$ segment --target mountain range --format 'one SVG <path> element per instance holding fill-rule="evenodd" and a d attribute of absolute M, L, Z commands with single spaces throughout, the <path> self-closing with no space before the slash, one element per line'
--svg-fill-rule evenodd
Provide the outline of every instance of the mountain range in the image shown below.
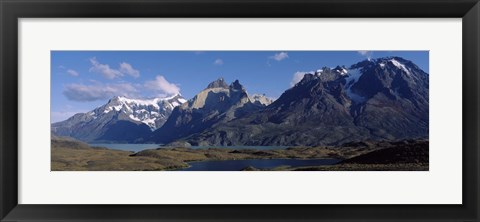
<path fill-rule="evenodd" d="M 178 95 L 167 99 L 157 99 L 153 103 L 158 105 L 152 118 L 152 111 L 156 106 L 141 102 L 136 102 L 128 103 L 129 99 L 122 97 L 113 98 L 105 105 L 85 114 L 78 114 L 62 122 L 52 124 L 52 130 L 57 134 L 71 136 L 84 141 L 103 141 L 116 142 L 120 139 L 127 142 L 147 142 L 151 143 L 214 146 L 250 145 L 269 146 L 300 146 L 337 145 L 349 142 L 371 140 L 394 140 L 418 138 L 428 138 L 429 108 L 429 86 L 428 75 L 411 61 L 398 57 L 387 57 L 377 59 L 365 60 L 350 66 L 324 67 L 314 72 L 306 73 L 301 81 L 285 91 L 279 98 L 274 101 L 262 95 L 249 95 L 237 79 L 229 85 L 221 78 L 211 83 L 203 90 L 190 100 L 186 101 Z M 140 115 L 142 109 L 149 115 L 144 116 Z M 122 101 L 117 104 L 116 99 Z"/>
<path fill-rule="evenodd" d="M 120 96 L 116 96 L 109 100 L 106 104 L 86 113 L 78 113 L 64 121 L 52 124 L 52 131 L 55 135 L 72 137 L 87 142 L 114 142 L 131 143 L 159 128 L 165 123 L 172 112 L 174 108 L 186 102 L 186 101 L 180 94 L 165 98 L 143 99 L 133 99 Z"/>

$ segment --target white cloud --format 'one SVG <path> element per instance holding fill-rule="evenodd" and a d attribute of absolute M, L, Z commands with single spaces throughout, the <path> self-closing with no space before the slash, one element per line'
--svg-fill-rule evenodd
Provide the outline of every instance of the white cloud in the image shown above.
<path fill-rule="evenodd" d="M 119 69 L 116 69 L 112 68 L 107 64 L 102 64 L 94 57 L 90 59 L 90 60 L 92 67 L 90 68 L 90 72 L 94 72 L 102 74 L 105 78 L 109 79 L 113 79 L 121 77 L 125 75 L 126 74 L 136 78 L 140 76 L 140 71 L 139 71 L 135 69 L 128 63 L 124 62 L 119 64 Z"/>
<path fill-rule="evenodd" d="M 273 60 L 280 61 L 286 59 L 289 57 L 287 53 L 285 52 L 282 52 L 278 53 L 274 55 L 269 57 L 271 59 L 275 59 Z"/>
<path fill-rule="evenodd" d="M 294 86 L 303 79 L 304 75 L 308 73 L 313 73 L 313 71 L 307 72 L 302 72 L 298 71 L 295 73 L 294 74 L 290 83 L 291 88 L 292 87 Z"/>
<path fill-rule="evenodd" d="M 214 61 L 214 65 L 223 65 L 224 63 L 222 59 L 217 59 Z"/>
<path fill-rule="evenodd" d="M 95 57 L 94 57 L 90 59 L 92 66 L 90 69 L 90 72 L 96 72 L 102 74 L 105 78 L 110 79 L 112 79 L 123 76 L 123 73 L 122 73 L 118 70 L 110 68 L 111 67 L 107 64 L 103 64 L 99 63 Z"/>
<path fill-rule="evenodd" d="M 358 53 L 364 56 L 368 54 L 370 52 L 368 51 L 360 50 L 362 51 L 358 51 Z"/>
<path fill-rule="evenodd" d="M 86 102 L 109 99 L 115 96 L 125 96 L 131 98 L 139 98 L 146 95 L 143 94 L 141 89 L 145 88 L 156 93 L 156 96 L 162 96 L 180 94 L 180 88 L 175 84 L 168 82 L 163 76 L 159 75 L 153 80 L 147 81 L 142 84 L 138 83 L 118 82 L 114 84 L 107 84 L 94 80 L 90 80 L 91 84 L 77 84 L 75 83 L 66 85 L 62 93 L 68 99 L 72 101 Z"/>
<path fill-rule="evenodd" d="M 360 55 L 364 56 L 369 60 L 371 59 L 373 52 L 364 50 L 360 50 L 362 51 L 357 51 Z"/>
<path fill-rule="evenodd" d="M 79 73 L 77 71 L 70 69 L 69 69 L 66 71 L 69 75 L 77 77 L 75 76 L 79 76 Z"/>
<path fill-rule="evenodd" d="M 156 76 L 155 80 L 147 81 L 145 82 L 144 87 L 150 90 L 161 93 L 169 95 L 173 95 L 181 93 L 180 92 L 180 88 L 175 84 L 168 82 L 163 76 L 159 75 L 157 76 Z"/>
<path fill-rule="evenodd" d="M 138 78 L 140 75 L 140 71 L 133 68 L 129 63 L 123 62 L 120 64 L 120 68 L 119 70 L 120 72 L 131 76 L 135 78 Z"/>
<path fill-rule="evenodd" d="M 138 90 L 134 86 L 129 83 L 108 84 L 104 84 L 96 82 L 96 83 L 90 85 L 80 84 L 69 84 L 65 86 L 63 93 L 69 100 L 82 102 L 89 101 L 94 101 L 99 100 L 108 99 L 114 96 L 119 96 L 136 97 Z"/>

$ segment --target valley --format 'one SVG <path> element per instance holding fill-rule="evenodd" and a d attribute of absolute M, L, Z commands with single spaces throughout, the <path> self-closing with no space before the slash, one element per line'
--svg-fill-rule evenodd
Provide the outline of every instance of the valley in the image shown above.
<path fill-rule="evenodd" d="M 56 171 L 140 171 L 177 170 L 188 169 L 193 163 L 209 161 L 217 161 L 221 164 L 225 160 L 226 166 L 217 166 L 216 170 L 229 170 L 228 165 L 237 160 L 273 160 L 279 162 L 271 168 L 259 168 L 248 165 L 236 170 L 255 171 L 286 170 L 345 170 L 350 171 L 373 170 L 393 170 L 397 171 L 420 170 L 428 170 L 428 141 L 418 140 L 391 142 L 366 142 L 345 144 L 341 147 L 291 147 L 280 149 L 259 150 L 255 149 L 207 148 L 197 149 L 178 147 L 151 149 L 135 152 L 109 149 L 101 147 L 93 147 L 70 138 L 54 137 L 52 141 L 52 163 L 51 170 Z M 282 164 L 292 162 L 280 160 L 294 160 L 298 162 L 302 160 L 339 160 L 325 165 L 313 165 L 293 166 Z"/>
<path fill-rule="evenodd" d="M 65 120 L 51 125 L 52 139 L 52 170 L 97 170 L 101 171 L 118 170 L 200 170 L 209 168 L 223 170 L 364 170 L 428 170 L 429 100 L 429 75 L 412 62 L 400 57 L 384 57 L 364 60 L 349 66 L 323 67 L 314 71 L 303 73 L 300 79 L 277 98 L 270 98 L 262 94 L 250 94 L 238 79 L 229 84 L 221 77 L 213 81 L 189 100 L 178 93 L 170 96 L 146 99 L 136 99 L 123 96 L 114 96 L 105 104 L 85 113 L 78 113 Z M 86 144 L 123 144 L 121 150 L 90 146 Z M 137 144 L 142 150 L 128 144 Z"/>

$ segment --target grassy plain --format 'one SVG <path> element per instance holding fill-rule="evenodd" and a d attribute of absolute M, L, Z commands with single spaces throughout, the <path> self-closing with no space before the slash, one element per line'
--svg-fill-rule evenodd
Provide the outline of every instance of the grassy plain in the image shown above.
<path fill-rule="evenodd" d="M 195 161 L 224 160 L 265 159 L 318 159 L 331 158 L 344 160 L 338 164 L 327 166 L 319 166 L 297 167 L 281 166 L 268 170 L 300 170 L 304 171 L 315 170 L 321 171 L 392 170 L 428 170 L 428 141 L 423 141 L 377 142 L 365 142 L 345 144 L 341 147 L 292 147 L 284 149 L 265 150 L 247 149 L 212 148 L 204 149 L 196 149 L 175 147 L 144 150 L 136 153 L 127 151 L 116 150 L 99 147 L 92 147 L 87 144 L 69 138 L 53 137 L 51 141 L 51 171 L 152 171 L 181 169 L 189 166 L 188 162 Z M 258 170 L 252 166 L 243 170 Z"/>

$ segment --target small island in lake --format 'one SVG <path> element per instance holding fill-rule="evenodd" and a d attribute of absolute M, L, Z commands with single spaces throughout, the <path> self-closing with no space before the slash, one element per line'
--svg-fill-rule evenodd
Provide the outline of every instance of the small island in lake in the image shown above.
<path fill-rule="evenodd" d="M 429 171 L 429 97 L 428 52 L 371 52 L 376 58 L 364 58 L 364 54 L 354 51 L 302 51 L 282 52 L 260 51 L 225 51 L 201 53 L 182 51 L 134 52 L 61 51 L 52 53 L 52 63 L 63 76 L 52 74 L 51 171 L 313 171 Z M 172 74 L 155 75 L 150 71 L 150 65 L 159 62 Z M 212 68 L 224 71 L 223 77 L 213 77 Z M 133 62 L 118 61 L 118 66 L 103 61 L 116 61 L 117 56 Z M 208 58 L 215 62 L 208 64 L 198 63 Z M 299 67 L 316 71 L 298 71 Z M 230 64 L 217 57 L 229 58 Z M 75 112 L 72 107 L 89 112 Z M 293 58 L 304 63 L 288 62 Z M 257 93 L 247 93 L 247 88 Z M 89 76 L 82 79 L 86 71 Z M 228 83 L 224 77 L 231 79 Z"/>

